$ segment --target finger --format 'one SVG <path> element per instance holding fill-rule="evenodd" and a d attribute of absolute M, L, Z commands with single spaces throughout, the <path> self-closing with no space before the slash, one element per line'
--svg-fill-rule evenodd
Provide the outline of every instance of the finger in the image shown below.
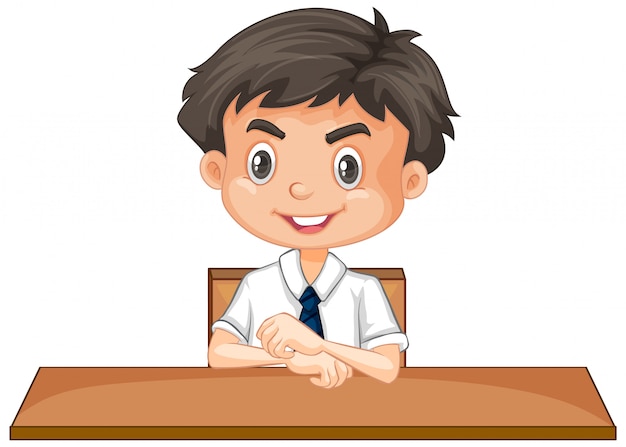
<path fill-rule="evenodd" d="M 277 357 L 285 359 L 291 358 L 294 356 L 294 352 L 288 349 L 289 340 L 287 339 L 282 339 L 276 346 L 274 349 L 274 356 Z"/>
<path fill-rule="evenodd" d="M 328 385 L 325 387 L 329 389 L 335 387 L 337 383 L 339 378 L 337 373 L 336 366 L 337 361 L 332 361 L 334 362 L 331 362 L 327 370 L 329 380 Z"/>
<path fill-rule="evenodd" d="M 323 385 L 319 377 L 311 377 L 310 380 L 311 383 L 319 387 L 323 387 Z"/>
<path fill-rule="evenodd" d="M 348 373 L 347 378 L 351 378 L 353 375 L 353 368 L 351 366 L 347 365 L 346 366 L 346 367 L 348 371 Z"/>
<path fill-rule="evenodd" d="M 279 329 L 277 325 L 273 325 L 275 326 L 270 326 L 265 329 L 258 337 L 260 339 L 263 349 L 269 352 L 269 350 L 267 346 L 270 341 L 275 337 L 278 332 Z"/>
<path fill-rule="evenodd" d="M 259 328 L 257 332 L 257 338 L 262 339 L 261 335 L 266 329 L 274 324 L 275 317 L 271 317 L 267 319 L 266 319 Z"/>
<path fill-rule="evenodd" d="M 257 338 L 262 339 L 263 335 L 269 333 L 270 333 L 277 328 L 279 326 L 273 323 L 272 324 L 268 324 L 263 327 L 258 329 L 256 334 Z"/>
<path fill-rule="evenodd" d="M 348 376 L 348 368 L 346 364 L 340 361 L 339 361 L 336 368 L 337 372 L 338 379 L 336 385 L 335 383 L 335 387 L 339 387 L 340 386 L 344 383 Z"/>
<path fill-rule="evenodd" d="M 282 342 L 282 338 L 277 335 L 273 337 L 267 342 L 267 347 L 266 351 L 271 355 L 274 357 L 278 357 L 277 352 L 277 346 Z"/>
<path fill-rule="evenodd" d="M 273 324 L 276 319 L 276 315 L 273 316 L 268 318 L 261 324 L 261 325 L 259 329 L 261 330 L 267 327 L 272 324 Z"/>
<path fill-rule="evenodd" d="M 320 379 L 320 386 L 327 388 L 330 383 L 330 379 L 327 368 L 321 368 Z"/>

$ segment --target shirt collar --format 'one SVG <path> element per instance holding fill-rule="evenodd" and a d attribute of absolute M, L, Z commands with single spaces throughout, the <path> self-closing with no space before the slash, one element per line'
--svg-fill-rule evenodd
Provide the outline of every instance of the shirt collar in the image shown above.
<path fill-rule="evenodd" d="M 329 252 L 321 271 L 311 286 L 313 287 L 322 302 L 328 297 L 345 273 L 347 268 L 336 256 Z M 294 296 L 299 299 L 308 285 L 301 268 L 299 250 L 294 249 L 283 254 L 279 259 L 279 263 L 282 274 L 286 284 Z"/>

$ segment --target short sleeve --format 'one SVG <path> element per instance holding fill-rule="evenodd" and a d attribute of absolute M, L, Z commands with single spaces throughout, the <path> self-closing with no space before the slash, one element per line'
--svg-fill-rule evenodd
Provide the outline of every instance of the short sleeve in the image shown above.
<path fill-rule="evenodd" d="M 397 344 L 401 352 L 407 349 L 408 345 L 408 338 L 401 330 L 392 309 L 388 299 L 378 279 L 370 277 L 364 281 L 359 310 L 359 322 L 360 330 L 361 348 L 366 349 L 372 349 L 376 347 L 388 344 Z"/>
<path fill-rule="evenodd" d="M 222 329 L 236 336 L 242 344 L 249 344 L 250 334 L 250 323 L 251 319 L 250 304 L 250 289 L 248 284 L 247 275 L 241 281 L 230 303 L 223 316 L 212 325 L 212 333 L 217 329 Z"/>

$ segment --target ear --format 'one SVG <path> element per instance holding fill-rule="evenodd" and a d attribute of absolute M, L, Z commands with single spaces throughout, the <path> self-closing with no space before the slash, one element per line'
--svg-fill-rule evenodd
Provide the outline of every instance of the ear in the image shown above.
<path fill-rule="evenodd" d="M 427 186 L 428 172 L 424 164 L 419 161 L 414 160 L 405 164 L 402 171 L 402 189 L 404 198 L 411 199 L 418 197 L 423 193 Z"/>
<path fill-rule="evenodd" d="M 217 189 L 221 189 L 223 185 L 226 162 L 226 158 L 224 154 L 217 150 L 210 150 L 204 154 L 201 160 L 200 167 L 200 172 L 203 179 L 211 188 Z"/>

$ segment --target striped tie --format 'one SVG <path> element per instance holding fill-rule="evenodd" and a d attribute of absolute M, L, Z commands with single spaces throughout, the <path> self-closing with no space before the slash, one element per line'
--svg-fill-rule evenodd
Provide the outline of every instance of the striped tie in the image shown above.
<path fill-rule="evenodd" d="M 318 305 L 320 303 L 320 299 L 312 287 L 308 286 L 299 300 L 303 307 L 299 320 L 309 327 L 321 337 L 324 338 L 323 330 L 320 317 Z"/>

